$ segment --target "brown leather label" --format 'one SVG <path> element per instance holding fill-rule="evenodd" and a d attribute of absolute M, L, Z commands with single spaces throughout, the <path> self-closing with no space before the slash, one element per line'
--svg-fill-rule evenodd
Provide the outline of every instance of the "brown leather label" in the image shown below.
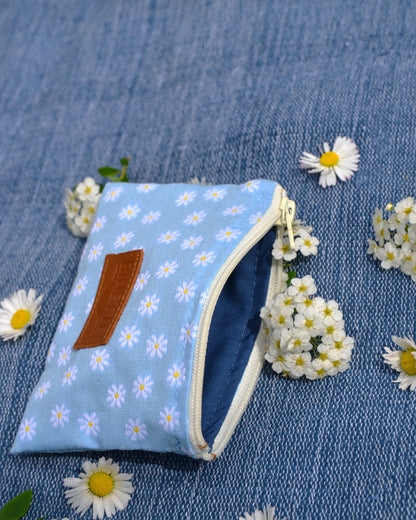
<path fill-rule="evenodd" d="M 76 350 L 104 345 L 108 343 L 121 316 L 133 289 L 142 264 L 144 253 L 143 249 L 116 254 L 110 254 L 106 255 L 102 273 L 94 302 L 89 315 L 80 335 L 72 348 Z"/>

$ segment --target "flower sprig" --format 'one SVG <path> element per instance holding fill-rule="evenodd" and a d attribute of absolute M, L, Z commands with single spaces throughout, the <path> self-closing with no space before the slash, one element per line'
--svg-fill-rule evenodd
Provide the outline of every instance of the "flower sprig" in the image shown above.
<path fill-rule="evenodd" d="M 286 226 L 278 226 L 282 229 L 279 230 L 278 236 L 273 245 L 272 255 L 277 261 L 282 259 L 287 262 L 294 260 L 299 252 L 304 256 L 317 255 L 317 247 L 320 242 L 316 237 L 311 235 L 313 228 L 300 220 L 294 220 L 292 225 L 294 238 L 294 249 L 290 248 L 289 236 Z"/>

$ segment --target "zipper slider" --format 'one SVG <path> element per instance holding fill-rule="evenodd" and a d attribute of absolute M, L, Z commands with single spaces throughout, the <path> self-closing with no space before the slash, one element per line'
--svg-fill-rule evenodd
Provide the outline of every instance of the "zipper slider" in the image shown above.
<path fill-rule="evenodd" d="M 292 225 L 293 221 L 294 221 L 296 209 L 296 205 L 294 201 L 290 200 L 286 197 L 283 197 L 280 206 L 281 214 L 276 224 L 279 225 L 283 225 L 287 227 L 288 234 L 289 240 L 290 248 L 294 250 L 295 248 L 294 241 L 294 237 Z"/>

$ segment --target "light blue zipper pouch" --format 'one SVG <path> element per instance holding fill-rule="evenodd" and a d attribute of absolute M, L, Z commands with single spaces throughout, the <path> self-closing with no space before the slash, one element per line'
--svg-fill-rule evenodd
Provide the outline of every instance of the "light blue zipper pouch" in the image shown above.
<path fill-rule="evenodd" d="M 271 251 L 275 236 L 274 226 L 281 216 L 286 194 L 277 183 L 265 180 L 253 180 L 241 185 L 129 184 L 108 183 L 103 191 L 94 225 L 86 243 L 75 281 L 49 351 L 44 371 L 29 400 L 11 452 L 58 452 L 88 450 L 144 450 L 179 453 L 210 460 L 219 455 L 227 444 L 253 392 L 264 358 L 263 348 L 257 338 L 260 327 L 259 311 L 280 284 L 281 265 L 272 258 Z M 104 340 L 100 334 L 105 328 L 108 337 Z"/>

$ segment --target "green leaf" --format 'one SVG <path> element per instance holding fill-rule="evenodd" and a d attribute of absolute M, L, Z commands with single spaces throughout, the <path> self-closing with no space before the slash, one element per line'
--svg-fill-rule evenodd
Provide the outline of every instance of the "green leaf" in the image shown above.
<path fill-rule="evenodd" d="M 287 272 L 288 276 L 287 285 L 289 287 L 291 283 L 292 279 L 294 279 L 296 276 L 297 272 L 292 270 Z"/>
<path fill-rule="evenodd" d="M 42 517 L 37 520 L 44 520 L 45 518 L 46 517 Z"/>
<path fill-rule="evenodd" d="M 126 166 L 129 164 L 129 158 L 121 158 L 120 161 L 121 165 Z"/>
<path fill-rule="evenodd" d="M 28 510 L 30 506 L 32 499 L 32 490 L 26 490 L 6 503 L 6 505 L 1 509 L 0 514 L 0 520 L 17 520 L 24 516 Z"/>
<path fill-rule="evenodd" d="M 98 169 L 98 172 L 104 177 L 111 177 L 121 172 L 120 171 L 120 170 L 107 166 L 106 166 Z"/>

